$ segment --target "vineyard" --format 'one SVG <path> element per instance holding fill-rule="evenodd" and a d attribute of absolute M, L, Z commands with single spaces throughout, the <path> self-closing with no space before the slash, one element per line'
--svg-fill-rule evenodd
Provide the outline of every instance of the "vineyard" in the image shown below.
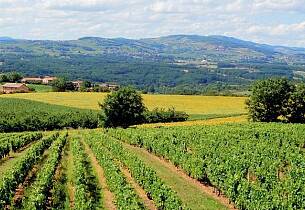
<path fill-rule="evenodd" d="M 300 125 L 268 124 L 254 123 L 252 124 L 230 124 L 214 126 L 200 126 L 152 128 L 92 130 L 76 130 L 56 132 L 32 132 L 0 134 L 0 209 L 7 209 L 192 209 L 305 209 L 305 191 L 303 185 L 305 179 L 304 126 Z"/>
<path fill-rule="evenodd" d="M 67 128 L 67 127 L 74 128 L 97 128 L 98 124 L 98 112 L 96 111 L 74 108 L 57 105 L 48 104 L 29 100 L 21 99 L 8 98 L 6 99 L 0 98 L 0 132 L 13 132 L 30 131 L 53 130 Z"/>

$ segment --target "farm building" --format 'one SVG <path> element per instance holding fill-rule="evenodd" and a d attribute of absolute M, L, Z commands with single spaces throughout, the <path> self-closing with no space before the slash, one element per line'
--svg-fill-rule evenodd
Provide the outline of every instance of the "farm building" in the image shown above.
<path fill-rule="evenodd" d="M 30 92 L 29 86 L 28 88 L 25 84 L 19 83 L 7 83 L 1 86 L 0 87 L 0 92 L 3 93 L 23 93 Z"/>
<path fill-rule="evenodd" d="M 26 77 L 22 79 L 21 82 L 24 83 L 40 84 L 41 84 L 43 80 L 43 79 L 39 77 Z"/>
<path fill-rule="evenodd" d="M 57 79 L 57 77 L 55 77 L 47 76 L 43 78 L 42 81 L 43 84 L 49 84 L 53 81 Z"/>
<path fill-rule="evenodd" d="M 72 83 L 75 89 L 78 90 L 79 90 L 81 86 L 83 83 L 83 81 L 73 81 Z"/>
<path fill-rule="evenodd" d="M 115 91 L 119 89 L 121 87 L 119 85 L 106 83 L 101 83 L 103 84 L 99 84 L 99 87 L 105 89 L 107 89 L 111 91 Z"/>

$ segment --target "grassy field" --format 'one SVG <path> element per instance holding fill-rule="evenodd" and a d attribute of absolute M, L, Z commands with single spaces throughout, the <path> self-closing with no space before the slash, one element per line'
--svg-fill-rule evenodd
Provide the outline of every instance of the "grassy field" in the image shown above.
<path fill-rule="evenodd" d="M 177 109 L 175 110 L 184 111 L 197 117 L 193 118 L 200 119 L 200 115 L 206 115 L 204 116 L 213 115 L 229 115 L 244 114 L 246 113 L 245 106 L 245 97 L 236 97 L 214 96 L 194 96 L 172 95 L 143 95 L 145 105 L 150 109 L 158 107 L 168 108 L 173 106 Z M 27 99 L 44 102 L 52 104 L 62 105 L 79 108 L 99 110 L 98 102 L 102 102 L 106 95 L 105 93 L 88 93 L 66 92 L 62 93 L 54 92 L 49 92 L 47 93 L 31 93 L 19 94 L 1 95 L 0 97 L 19 98 Z"/>
<path fill-rule="evenodd" d="M 52 91 L 52 87 L 48 85 L 32 84 L 27 84 L 27 86 L 35 90 L 35 92 L 50 92 Z"/>
<path fill-rule="evenodd" d="M 139 125 L 135 127 L 144 128 L 154 128 L 163 127 L 182 126 L 186 126 L 205 125 L 217 125 L 231 123 L 243 123 L 248 122 L 247 120 L 247 116 L 245 115 L 242 115 L 238 116 L 229 117 L 219 118 L 209 119 L 197 120 L 181 122 L 163 123 L 159 123 L 145 124 Z"/>

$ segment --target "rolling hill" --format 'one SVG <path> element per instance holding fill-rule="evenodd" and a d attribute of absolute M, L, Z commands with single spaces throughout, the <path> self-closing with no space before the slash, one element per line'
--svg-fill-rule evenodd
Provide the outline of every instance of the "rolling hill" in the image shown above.
<path fill-rule="evenodd" d="M 140 39 L 136 40 L 121 38 L 114 38 L 84 37 L 77 40 L 56 41 L 46 40 L 23 40 L 6 37 L 0 38 L 0 72 L 5 72 L 15 70 L 27 75 L 44 75 L 48 74 L 65 76 L 71 79 L 80 79 L 96 81 L 111 81 L 123 84 L 131 84 L 142 88 L 146 87 L 155 88 L 167 88 L 179 86 L 204 87 L 211 84 L 237 86 L 246 85 L 257 79 L 273 76 L 283 76 L 296 79 L 303 79 L 305 70 L 305 48 L 274 46 L 245 41 L 230 37 L 220 36 L 175 35 L 164 37 Z"/>

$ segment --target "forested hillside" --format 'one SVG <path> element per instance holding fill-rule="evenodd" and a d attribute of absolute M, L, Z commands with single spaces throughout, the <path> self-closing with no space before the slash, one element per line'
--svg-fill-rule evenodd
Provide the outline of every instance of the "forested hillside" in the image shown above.
<path fill-rule="evenodd" d="M 109 81 L 125 84 L 132 84 L 142 88 L 147 87 L 153 88 L 183 86 L 190 86 L 199 88 L 211 84 L 248 85 L 252 80 L 275 76 L 283 76 L 296 79 L 303 79 L 305 74 L 305 49 L 264 45 L 228 37 L 220 36 L 175 35 L 165 37 L 135 40 L 120 38 L 110 39 L 91 37 L 86 37 L 75 40 L 62 41 L 24 40 L 17 40 L 6 37 L 0 39 L 0 72 L 5 72 L 15 70 L 26 75 L 61 75 L 73 79 L 83 79 L 102 82 Z"/>

